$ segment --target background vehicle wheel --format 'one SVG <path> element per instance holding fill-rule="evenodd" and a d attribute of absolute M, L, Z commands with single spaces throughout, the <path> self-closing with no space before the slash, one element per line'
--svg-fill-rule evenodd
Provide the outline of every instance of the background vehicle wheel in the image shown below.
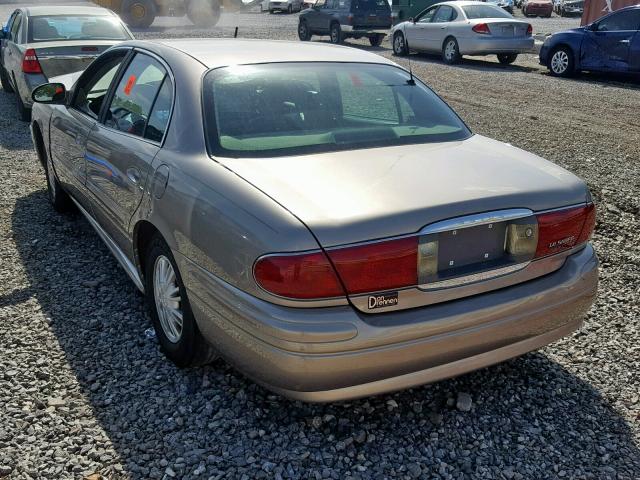
<path fill-rule="evenodd" d="M 180 367 L 203 365 L 214 360 L 217 356 L 214 348 L 205 341 L 196 324 L 180 274 L 170 249 L 161 237 L 157 235 L 150 242 L 145 259 L 145 289 L 155 331 L 162 350 L 170 360 Z"/>
<path fill-rule="evenodd" d="M 511 64 L 515 61 L 518 55 L 514 53 L 510 53 L 512 54 L 498 54 L 497 57 L 499 62 L 504 65 Z"/>
<path fill-rule="evenodd" d="M 371 46 L 377 47 L 381 45 L 381 44 L 384 39 L 384 35 L 380 34 L 377 35 L 369 37 L 369 41 Z"/>
<path fill-rule="evenodd" d="M 568 77 L 574 74 L 574 60 L 572 51 L 567 46 L 559 46 L 550 54 L 548 66 L 551 74 L 555 76 Z"/>
<path fill-rule="evenodd" d="M 298 35 L 300 40 L 303 41 L 309 41 L 311 38 L 311 34 L 308 27 L 307 22 L 303 20 L 299 20 L 298 31 Z"/>
<path fill-rule="evenodd" d="M 458 44 L 456 39 L 452 37 L 448 37 L 444 42 L 442 50 L 442 58 L 445 63 L 450 64 L 454 64 L 459 62 L 461 57 L 459 50 Z"/>
<path fill-rule="evenodd" d="M 13 93 L 14 91 L 13 87 L 12 87 L 6 72 L 3 67 L 0 67 L 0 82 L 5 92 L 9 93 Z"/>
<path fill-rule="evenodd" d="M 403 56 L 408 55 L 409 52 L 408 45 L 402 32 L 396 32 L 393 39 L 393 51 L 395 55 L 399 56 Z"/>
<path fill-rule="evenodd" d="M 73 210 L 73 205 L 72 201 L 66 192 L 62 188 L 56 177 L 53 167 L 46 153 L 42 151 L 42 147 L 38 145 L 38 153 L 44 161 L 43 161 L 47 183 L 47 191 L 50 203 L 55 211 L 59 213 L 67 212 Z"/>
<path fill-rule="evenodd" d="M 134 28 L 148 28 L 153 22 L 157 13 L 156 3 L 152 0 L 123 0 L 122 5 L 122 16 L 126 24 Z"/>
<path fill-rule="evenodd" d="M 217 0 L 190 0 L 187 7 L 187 16 L 192 23 L 199 28 L 207 28 L 215 26 L 218 22 L 221 14 L 221 10 L 220 5 Z"/>
<path fill-rule="evenodd" d="M 330 28 L 330 37 L 331 43 L 335 44 L 339 44 L 343 42 L 343 37 L 340 26 L 338 23 L 333 23 Z"/>

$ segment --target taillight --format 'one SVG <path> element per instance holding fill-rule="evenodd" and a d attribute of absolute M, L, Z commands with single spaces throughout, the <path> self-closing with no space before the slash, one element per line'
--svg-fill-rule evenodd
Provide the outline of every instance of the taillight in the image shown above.
<path fill-rule="evenodd" d="M 395 240 L 378 242 L 364 245 L 334 249 L 327 252 L 345 286 L 348 294 L 354 294 L 394 289 L 415 285 L 417 281 L 417 259 L 418 237 L 414 236 Z"/>
<path fill-rule="evenodd" d="M 279 296 L 297 299 L 327 298 L 346 295 L 330 262 L 323 252 L 314 252 L 286 255 L 271 255 L 260 258 L 254 266 L 254 276 L 257 282 L 262 288 L 271 293 Z"/>
<path fill-rule="evenodd" d="M 526 34 L 528 35 L 526 36 L 531 36 L 533 31 L 532 25 L 530 24 L 528 24 Z"/>
<path fill-rule="evenodd" d="M 481 34 L 489 34 L 491 33 L 489 27 L 486 23 L 481 23 L 476 25 L 471 29 L 475 32 Z"/>
<path fill-rule="evenodd" d="M 35 49 L 27 49 L 25 52 L 22 63 L 22 73 L 42 73 L 42 69 L 37 57 Z"/>
<path fill-rule="evenodd" d="M 589 240 L 595 226 L 595 207 L 592 203 L 584 206 L 566 209 L 537 215 L 538 225 L 538 242 L 535 255 L 535 259 L 568 250 Z"/>

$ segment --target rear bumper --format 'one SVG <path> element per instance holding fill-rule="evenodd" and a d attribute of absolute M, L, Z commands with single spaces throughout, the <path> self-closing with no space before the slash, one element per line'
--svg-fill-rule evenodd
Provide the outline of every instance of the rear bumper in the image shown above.
<path fill-rule="evenodd" d="M 535 41 L 533 37 L 525 37 L 517 38 L 485 36 L 479 35 L 471 41 L 459 41 L 460 54 L 465 55 L 480 55 L 500 53 L 524 53 L 531 52 L 534 48 Z"/>
<path fill-rule="evenodd" d="M 563 267 L 556 272 L 528 282 L 488 293 L 432 306 L 376 315 L 365 315 L 349 307 L 336 307 L 320 309 L 295 309 L 269 304 L 237 290 L 196 266 L 181 255 L 176 255 L 188 289 L 190 301 L 200 328 L 207 339 L 216 346 L 223 356 L 250 377 L 272 390 L 292 398 L 308 401 L 335 401 L 373 395 L 423 384 L 454 376 L 503 361 L 541 347 L 577 329 L 595 297 L 598 282 L 597 261 L 593 248 L 589 246 L 568 257 Z"/>
<path fill-rule="evenodd" d="M 380 34 L 387 35 L 389 32 L 389 28 L 392 28 L 390 23 L 389 26 L 385 28 L 384 26 L 367 28 L 358 26 L 345 25 L 341 25 L 341 31 L 352 36 L 365 36 L 375 34 Z"/>

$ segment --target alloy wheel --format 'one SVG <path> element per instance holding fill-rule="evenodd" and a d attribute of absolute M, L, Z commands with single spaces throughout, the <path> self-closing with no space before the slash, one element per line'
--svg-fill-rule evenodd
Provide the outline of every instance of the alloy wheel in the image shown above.
<path fill-rule="evenodd" d="M 456 44 L 454 40 L 451 40 L 446 44 L 445 49 L 445 55 L 446 59 L 450 61 L 454 59 L 455 58 L 456 50 Z"/>
<path fill-rule="evenodd" d="M 181 339 L 183 328 L 183 313 L 181 307 L 181 298 L 176 276 L 174 269 L 169 259 L 165 255 L 161 255 L 156 258 L 153 273 L 153 284 L 155 305 L 159 321 L 164 333 L 169 341 L 176 344 Z"/>
<path fill-rule="evenodd" d="M 563 50 L 559 50 L 553 54 L 551 61 L 551 70 L 555 73 L 560 75 L 564 73 L 567 69 L 569 64 L 569 59 L 567 53 Z"/>
<path fill-rule="evenodd" d="M 394 40 L 394 52 L 397 54 L 402 54 L 404 51 L 404 36 L 401 34 L 397 34 Z"/>

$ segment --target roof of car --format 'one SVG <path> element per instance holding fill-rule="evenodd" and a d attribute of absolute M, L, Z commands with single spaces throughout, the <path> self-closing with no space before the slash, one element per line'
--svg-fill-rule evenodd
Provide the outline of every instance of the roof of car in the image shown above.
<path fill-rule="evenodd" d="M 31 6 L 23 8 L 28 16 L 45 16 L 82 15 L 94 15 L 98 16 L 109 15 L 115 15 L 114 13 L 107 9 L 97 6 L 58 6 L 60 5 L 50 6 L 43 5 L 41 6 Z"/>
<path fill-rule="evenodd" d="M 239 39 L 183 39 L 159 40 L 151 42 L 165 45 L 180 50 L 194 58 L 209 68 L 233 65 L 263 63 L 300 62 L 346 62 L 392 64 L 394 63 L 378 55 L 355 48 L 323 44 L 315 42 L 300 42 L 269 40 Z M 133 42 L 141 45 L 150 42 Z"/>

